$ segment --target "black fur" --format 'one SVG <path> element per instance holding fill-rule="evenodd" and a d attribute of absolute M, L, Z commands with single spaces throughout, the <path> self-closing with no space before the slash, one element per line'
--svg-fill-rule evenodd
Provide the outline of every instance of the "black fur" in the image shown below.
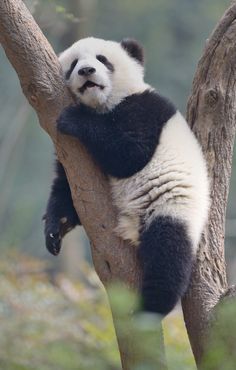
<path fill-rule="evenodd" d="M 143 48 L 136 40 L 128 38 L 121 40 L 121 45 L 128 53 L 131 57 L 135 59 L 142 65 L 144 64 L 144 52 Z"/>
<path fill-rule="evenodd" d="M 61 241 L 64 235 L 73 228 L 77 225 L 81 224 L 77 214 L 74 208 L 71 193 L 64 169 L 60 162 L 56 160 L 56 176 L 53 182 L 51 191 L 47 206 L 46 213 L 44 217 L 45 221 L 45 230 L 46 246 L 50 253 L 57 255 L 60 251 L 61 245 Z M 62 224 L 61 220 L 67 221 Z"/>
<path fill-rule="evenodd" d="M 58 130 L 65 134 L 77 137 L 88 149 L 105 173 L 118 178 L 126 178 L 131 176 L 142 169 L 150 160 L 158 144 L 160 135 L 164 125 L 176 112 L 175 107 L 165 98 L 149 90 L 139 94 L 133 94 L 125 99 L 111 111 L 102 114 L 82 104 L 78 106 L 70 106 L 64 110 L 58 120 Z"/>
<path fill-rule="evenodd" d="M 65 77 L 67 81 L 70 77 L 78 61 L 78 59 L 75 59 L 71 64 L 70 69 L 66 72 Z"/>
<path fill-rule="evenodd" d="M 104 64 L 107 68 L 109 70 L 112 72 L 114 72 L 115 69 L 113 64 L 103 55 L 97 55 L 96 57 L 98 61 L 99 61 Z"/>
<path fill-rule="evenodd" d="M 58 130 L 62 133 L 76 137 L 83 143 L 106 174 L 119 178 L 127 178 L 139 171 L 150 161 L 159 142 L 160 135 L 165 124 L 176 112 L 175 107 L 165 98 L 149 90 L 142 93 L 129 96 L 112 110 L 106 113 L 100 113 L 82 104 L 68 107 L 64 110 L 58 120 Z M 141 235 L 138 256 L 143 272 L 142 297 L 142 309 L 151 312 L 156 312 L 163 315 L 168 314 L 185 292 L 189 283 L 193 260 L 192 246 L 183 223 L 168 217 L 157 217 Z M 45 229 L 47 247 L 51 253 L 56 254 L 60 251 L 61 238 L 68 229 L 62 230 L 60 219 L 67 216 L 69 227 L 73 227 L 80 222 L 74 209 L 68 184 L 63 167 L 58 162 L 57 167 L 57 177 L 54 181 L 47 209 Z M 50 234 L 57 235 L 51 239 Z"/>
<path fill-rule="evenodd" d="M 162 216 L 155 219 L 150 226 L 141 236 L 141 243 L 138 250 L 138 256 L 143 272 L 142 295 L 142 309 L 146 311 L 158 313 L 162 315 L 168 314 L 175 306 L 178 301 L 186 291 L 189 284 L 193 261 L 192 246 L 187 234 L 184 224 L 169 217 Z"/>

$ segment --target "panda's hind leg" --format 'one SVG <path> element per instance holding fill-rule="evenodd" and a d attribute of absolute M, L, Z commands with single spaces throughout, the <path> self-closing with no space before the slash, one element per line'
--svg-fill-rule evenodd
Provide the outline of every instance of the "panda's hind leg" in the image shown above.
<path fill-rule="evenodd" d="M 187 234 L 186 228 L 183 222 L 172 218 L 168 216 L 160 216 L 155 218 L 147 229 L 141 234 L 141 242 L 138 251 L 138 256 L 142 269 L 143 276 L 141 292 L 142 306 L 142 310 L 166 315 L 172 310 L 178 301 L 183 295 L 187 289 L 190 279 L 193 261 L 192 244 Z"/>

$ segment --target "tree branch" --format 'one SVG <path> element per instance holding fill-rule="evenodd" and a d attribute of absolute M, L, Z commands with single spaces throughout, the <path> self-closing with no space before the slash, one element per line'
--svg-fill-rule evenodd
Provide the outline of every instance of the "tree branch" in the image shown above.
<path fill-rule="evenodd" d="M 107 181 L 92 161 L 84 148 L 76 140 L 58 134 L 55 128 L 55 121 L 64 106 L 69 104 L 71 98 L 64 84 L 56 56 L 21 0 L 2 0 L 0 4 L 0 41 L 10 61 L 18 74 L 24 94 L 38 114 L 41 125 L 50 135 L 56 147 L 58 156 L 65 168 L 71 188 L 74 204 L 91 241 L 95 268 L 101 280 L 106 285 L 113 280 L 122 280 L 129 286 L 137 289 L 140 283 L 141 274 L 137 263 L 135 250 L 124 243 L 113 234 L 115 222 L 115 212 L 111 205 Z M 227 288 L 224 252 L 224 229 L 225 213 L 230 179 L 235 128 L 236 101 L 235 96 L 236 73 L 235 69 L 236 51 L 236 3 L 229 9 L 219 23 L 208 42 L 198 66 L 193 84 L 192 94 L 189 100 L 187 118 L 203 147 L 208 163 L 209 172 L 212 183 L 212 203 L 209 224 L 204 233 L 194 270 L 190 287 L 183 301 L 184 317 L 196 361 L 200 363 L 204 352 L 207 333 L 215 307 L 221 298 L 235 294 L 235 288 Z M 129 370 L 133 350 L 132 343 L 123 343 L 120 339 L 120 349 L 124 370 Z"/>
<path fill-rule="evenodd" d="M 195 358 L 199 365 L 205 350 L 208 331 L 215 308 L 222 295 L 227 295 L 227 283 L 224 250 L 225 219 L 231 169 L 236 122 L 235 118 L 236 114 L 236 91 L 235 87 L 236 81 L 236 70 L 235 66 L 236 54 L 236 4 L 234 3 L 227 11 L 218 24 L 207 43 L 202 57 L 199 62 L 193 83 L 192 91 L 187 108 L 187 119 L 202 145 L 208 164 L 209 175 L 211 180 L 211 198 L 212 202 L 208 226 L 205 230 L 200 247 L 191 282 L 188 292 L 182 302 L 185 321 Z"/>
<path fill-rule="evenodd" d="M 8 58 L 18 75 L 24 94 L 37 113 L 42 127 L 48 132 L 52 139 L 56 148 L 57 154 L 65 169 L 70 185 L 74 204 L 91 242 L 92 254 L 95 268 L 102 282 L 106 285 L 116 280 L 123 281 L 127 286 L 137 289 L 140 283 L 141 273 L 137 262 L 135 249 L 130 247 L 115 236 L 113 232 L 115 221 L 115 212 L 111 204 L 109 189 L 107 181 L 92 161 L 83 146 L 76 140 L 59 134 L 55 128 L 55 122 L 63 107 L 69 104 L 71 98 L 64 84 L 57 58 L 51 47 L 21 0 L 0 0 L 0 40 Z M 132 344 L 121 341 L 118 334 L 118 338 L 123 368 L 125 370 L 131 370 L 133 353 Z"/>

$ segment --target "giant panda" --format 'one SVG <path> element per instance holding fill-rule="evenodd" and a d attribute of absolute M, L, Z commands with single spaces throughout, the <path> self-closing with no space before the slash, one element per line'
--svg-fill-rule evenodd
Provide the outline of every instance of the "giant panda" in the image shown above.
<path fill-rule="evenodd" d="M 142 285 L 141 290 L 142 310 L 163 315 L 168 314 L 187 290 L 193 265 L 202 231 L 207 219 L 209 204 L 209 188 L 206 164 L 200 146 L 184 118 L 171 102 L 144 81 L 144 54 L 142 48 L 136 40 L 128 39 L 117 42 L 89 37 L 78 41 L 62 53 L 59 58 L 66 82 L 78 103 L 64 109 L 57 121 L 57 128 L 61 133 L 78 138 L 85 146 L 104 173 L 108 176 L 113 202 L 118 211 L 116 233 L 135 247 L 142 271 Z M 59 253 L 63 236 L 80 222 L 73 205 L 69 185 L 62 165 L 56 161 L 56 176 L 53 183 L 45 217 L 45 229 L 46 245 L 49 251 L 55 255 Z"/>

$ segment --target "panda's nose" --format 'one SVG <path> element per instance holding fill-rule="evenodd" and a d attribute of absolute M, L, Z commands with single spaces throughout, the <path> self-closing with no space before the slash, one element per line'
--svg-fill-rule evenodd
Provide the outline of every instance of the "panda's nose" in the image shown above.
<path fill-rule="evenodd" d="M 92 67 L 84 67 L 80 69 L 79 68 L 78 74 L 82 76 L 88 76 L 96 72 L 96 69 Z"/>

